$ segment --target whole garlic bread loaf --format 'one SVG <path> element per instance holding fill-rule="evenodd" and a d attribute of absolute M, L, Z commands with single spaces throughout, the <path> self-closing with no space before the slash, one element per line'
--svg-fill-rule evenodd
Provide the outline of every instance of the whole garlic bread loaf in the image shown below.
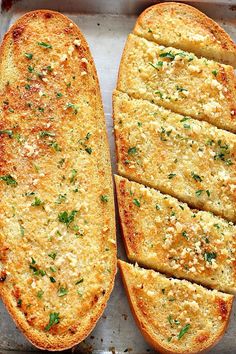
<path fill-rule="evenodd" d="M 157 4 L 146 9 L 139 17 L 134 28 L 133 33 L 162 45 L 167 46 L 172 46 L 176 48 L 193 52 L 200 57 L 204 57 L 236 67 L 236 46 L 228 34 L 215 22 L 200 11 L 193 7 L 185 4 L 173 2 L 167 2 L 165 3 Z"/>
<path fill-rule="evenodd" d="M 120 219 L 127 256 L 132 261 L 180 279 L 171 279 L 152 270 L 141 269 L 120 261 L 119 265 L 133 314 L 142 333 L 149 343 L 159 352 L 185 354 L 205 352 L 218 341 L 225 331 L 232 307 L 233 297 L 218 291 L 235 293 L 235 226 L 232 222 L 236 221 L 235 203 L 236 109 L 236 82 L 234 70 L 236 66 L 236 46 L 222 28 L 202 13 L 188 5 L 167 2 L 147 8 L 139 17 L 132 33 L 128 36 L 121 60 L 116 89 L 113 94 L 113 111 L 119 176 L 115 176 Z M 208 290 L 196 284 L 201 284 L 215 290 Z"/>
<path fill-rule="evenodd" d="M 187 205 L 168 195 L 118 176 L 115 176 L 119 213 L 127 255 L 132 262 L 137 262 L 147 268 L 151 268 L 175 277 L 188 279 L 204 285 L 211 288 L 236 294 L 235 260 L 236 256 L 236 226 L 207 212 L 190 209 Z"/>
<path fill-rule="evenodd" d="M 190 117 L 177 114 L 144 100 L 139 100 L 131 98 L 126 94 L 115 90 L 113 98 L 115 133 L 118 159 L 118 172 L 125 177 L 158 189 L 188 203 L 193 207 L 213 212 L 232 221 L 236 221 L 235 187 L 236 173 L 235 167 L 236 161 L 236 135 L 218 128 L 208 123 L 192 119 Z"/>
<path fill-rule="evenodd" d="M 64 16 L 55 12 L 41 10 L 26 14 L 16 22 L 5 36 L 0 51 L 0 228 L 0 292 L 2 299 L 17 325 L 32 343 L 40 348 L 50 350 L 60 350 L 71 347 L 84 339 L 93 328 L 103 311 L 112 290 L 116 268 L 116 251 L 113 198 L 109 154 L 104 117 L 97 74 L 87 43 L 77 26 Z"/>
<path fill-rule="evenodd" d="M 119 261 L 119 266 L 130 305 L 132 311 L 137 324 L 141 332 L 145 338 L 158 352 L 171 354 L 175 353 L 182 354 L 199 353 L 205 351 L 216 344 L 225 331 L 229 318 L 232 307 L 233 296 L 222 293 L 215 290 L 208 290 L 199 285 L 193 284 L 185 280 L 170 279 L 163 275 L 152 270 L 148 270 Z"/>

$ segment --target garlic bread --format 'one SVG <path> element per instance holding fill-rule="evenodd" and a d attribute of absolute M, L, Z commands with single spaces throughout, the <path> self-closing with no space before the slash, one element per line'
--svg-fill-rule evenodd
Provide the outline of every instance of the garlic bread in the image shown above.
<path fill-rule="evenodd" d="M 116 270 L 116 251 L 113 198 L 109 152 L 101 96 L 95 66 L 87 44 L 79 28 L 66 17 L 58 13 L 45 10 L 40 10 L 26 14 L 17 21 L 5 36 L 0 51 L 0 227 L 0 294 L 4 303 L 16 323 L 29 340 L 37 347 L 49 350 L 62 350 L 73 346 L 84 339 L 92 330 L 104 309 L 112 289 Z"/>
<path fill-rule="evenodd" d="M 207 121 L 221 128 L 236 132 L 236 82 L 233 67 L 222 64 L 203 58 L 199 59 L 194 54 L 170 47 L 165 47 L 132 34 L 129 34 L 120 65 L 117 89 L 128 94 L 137 99 L 146 99 L 180 114 L 189 115 L 196 119 Z"/>
<path fill-rule="evenodd" d="M 115 178 L 120 219 L 127 256 L 133 262 L 137 262 L 145 267 L 157 270 L 175 277 L 188 279 L 211 288 L 231 293 L 236 293 L 236 276 L 235 272 L 236 252 L 236 226 L 207 212 L 190 209 L 187 204 L 180 202 L 176 199 L 160 192 L 124 178 L 117 176 Z"/>
<path fill-rule="evenodd" d="M 144 337 L 158 352 L 171 354 L 175 353 L 182 354 L 199 353 L 206 350 L 215 345 L 225 332 L 229 319 L 230 313 L 232 308 L 233 296 L 219 292 L 215 290 L 209 290 L 203 287 L 189 282 L 185 280 L 180 280 L 172 279 L 152 270 L 147 270 L 134 266 L 122 261 L 118 261 L 124 285 L 133 315 L 140 330 Z"/>
<path fill-rule="evenodd" d="M 236 201 L 235 197 L 236 175 L 236 136 L 229 132 L 218 129 L 210 124 L 177 114 L 144 100 L 131 99 L 127 94 L 115 91 L 113 97 L 114 121 L 119 174 L 138 182 L 160 190 L 161 192 L 169 194 L 197 208 L 213 212 L 232 221 L 236 222 Z"/>
<path fill-rule="evenodd" d="M 137 35 L 158 43 L 167 47 L 171 46 L 180 49 L 193 52 L 199 57 L 204 57 L 236 67 L 236 46 L 228 34 L 215 22 L 200 11 L 193 7 L 186 4 L 173 2 L 164 2 L 166 3 L 157 4 L 148 8 L 141 14 L 136 23 L 134 28 L 133 33 Z"/>

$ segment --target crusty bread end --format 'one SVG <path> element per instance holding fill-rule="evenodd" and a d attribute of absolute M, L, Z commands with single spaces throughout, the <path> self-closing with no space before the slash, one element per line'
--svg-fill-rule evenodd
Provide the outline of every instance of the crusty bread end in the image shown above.
<path fill-rule="evenodd" d="M 204 57 L 236 67 L 236 46 L 230 37 L 217 23 L 195 8 L 187 4 L 172 2 L 164 2 L 166 3 L 157 4 L 148 8 L 141 14 L 136 23 L 133 33 L 166 46 L 170 46 L 195 53 L 198 57 Z"/>
<path fill-rule="evenodd" d="M 195 354 L 208 350 L 217 343 L 226 330 L 229 319 L 233 301 L 233 296 L 222 293 L 215 290 L 208 290 L 198 285 L 189 282 L 185 280 L 178 280 L 169 278 L 152 270 L 147 270 L 134 266 L 122 261 L 118 261 L 124 285 L 133 315 L 140 330 L 146 340 L 159 352 L 171 354 Z"/>

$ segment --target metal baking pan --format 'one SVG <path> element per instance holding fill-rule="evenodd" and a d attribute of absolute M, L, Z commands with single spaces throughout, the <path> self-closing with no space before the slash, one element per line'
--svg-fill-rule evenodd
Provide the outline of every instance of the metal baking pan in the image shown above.
<path fill-rule="evenodd" d="M 109 138 L 113 171 L 116 172 L 115 161 L 115 151 L 113 133 L 111 98 L 112 92 L 115 86 L 120 59 L 127 35 L 132 29 L 138 15 L 143 9 L 156 2 L 148 0 L 68 0 L 64 1 L 54 0 L 0 0 L 1 11 L 0 16 L 0 35 L 1 39 L 12 23 L 21 15 L 28 11 L 42 8 L 60 11 L 71 18 L 82 30 L 88 42 L 95 61 L 100 81 Z M 131 314 L 119 274 L 117 274 L 115 287 L 103 316 L 98 322 L 94 330 L 85 341 L 68 352 L 87 354 L 129 353 L 136 354 L 155 353 L 144 340 L 137 327 Z M 10 352 L 23 353 L 39 351 L 29 343 L 17 328 L 0 301 L 0 354 L 5 354 Z M 188 1 L 194 6 L 201 10 L 214 19 L 225 28 L 236 42 L 236 0 L 207 0 L 196 2 Z M 236 354 L 236 305 L 234 307 L 228 331 L 218 345 L 212 349 L 209 353 L 222 354 Z M 118 228 L 118 254 L 120 258 L 126 259 L 121 237 Z"/>

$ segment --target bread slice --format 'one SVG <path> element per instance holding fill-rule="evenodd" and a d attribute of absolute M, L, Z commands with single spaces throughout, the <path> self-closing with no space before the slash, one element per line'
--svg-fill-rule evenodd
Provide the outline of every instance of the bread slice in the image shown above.
<path fill-rule="evenodd" d="M 144 100 L 131 99 L 127 94 L 115 91 L 113 97 L 114 119 L 119 174 L 136 181 L 157 189 L 188 203 L 193 207 L 210 211 L 235 222 L 236 218 L 235 188 L 236 174 L 235 168 L 236 162 L 236 136 L 229 132 L 218 129 L 210 124 L 177 114 Z"/>
<path fill-rule="evenodd" d="M 84 339 L 93 328 L 103 311 L 112 289 L 116 270 L 116 251 L 113 198 L 109 153 L 102 104 L 96 70 L 87 43 L 77 26 L 64 16 L 55 12 L 41 10 L 29 13 L 19 19 L 5 36 L 0 50 L 0 116 L 0 209 L 0 292 L 2 299 L 16 323 L 29 340 L 39 348 L 50 350 L 60 350 L 71 347 Z"/>
<path fill-rule="evenodd" d="M 141 332 L 145 338 L 158 352 L 171 354 L 176 353 L 182 354 L 199 353 L 215 345 L 220 338 L 225 332 L 229 318 L 232 306 L 233 296 L 222 293 L 215 290 L 208 290 L 198 285 L 182 280 L 170 279 L 163 275 L 157 272 L 140 268 L 119 260 L 119 266 L 130 305 L 132 311 L 137 324 Z"/>
<path fill-rule="evenodd" d="M 180 114 L 192 116 L 194 118 L 207 121 L 221 128 L 236 132 L 236 82 L 233 67 L 222 64 L 202 58 L 197 58 L 194 54 L 170 47 L 165 47 L 132 34 L 129 34 L 120 65 L 117 89 L 130 95 L 135 98 L 147 99 L 153 102 Z"/>
<path fill-rule="evenodd" d="M 207 212 L 190 209 L 187 204 L 181 203 L 176 199 L 160 192 L 128 180 L 119 176 L 115 176 L 119 213 L 127 256 L 133 262 L 137 262 L 147 268 L 151 268 L 178 278 L 184 278 L 225 292 L 236 293 L 236 276 L 235 272 L 236 246 L 236 226 Z"/>
<path fill-rule="evenodd" d="M 133 33 L 137 35 L 165 46 L 170 46 L 195 53 L 199 57 L 204 57 L 228 64 L 236 67 L 236 46 L 228 34 L 215 22 L 200 11 L 193 7 L 185 4 L 173 2 L 167 2 L 165 3 L 157 4 L 146 9 L 139 17 L 134 28 Z"/>

